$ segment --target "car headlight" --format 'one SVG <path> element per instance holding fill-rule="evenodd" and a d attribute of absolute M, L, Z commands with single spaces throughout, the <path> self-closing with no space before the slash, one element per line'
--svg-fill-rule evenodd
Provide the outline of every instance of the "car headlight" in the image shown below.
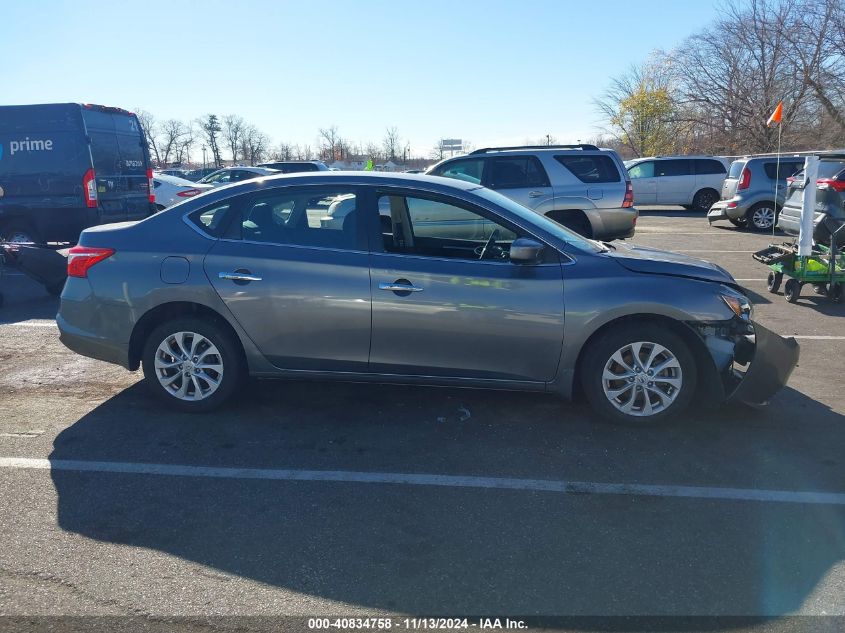
<path fill-rule="evenodd" d="M 743 296 L 738 294 L 720 294 L 720 297 L 736 316 L 744 320 L 750 320 L 753 314 L 753 308 L 749 300 Z"/>

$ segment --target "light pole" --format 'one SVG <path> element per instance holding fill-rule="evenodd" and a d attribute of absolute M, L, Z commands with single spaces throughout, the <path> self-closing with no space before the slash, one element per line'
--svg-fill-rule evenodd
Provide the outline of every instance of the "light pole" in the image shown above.
<path fill-rule="evenodd" d="M 205 145 L 202 146 L 203 162 L 203 172 L 205 172 L 206 166 L 206 151 L 207 149 Z"/>

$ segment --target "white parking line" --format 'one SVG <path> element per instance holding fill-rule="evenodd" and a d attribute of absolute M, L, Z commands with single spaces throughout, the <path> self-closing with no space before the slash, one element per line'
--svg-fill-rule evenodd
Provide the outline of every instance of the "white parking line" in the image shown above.
<path fill-rule="evenodd" d="M 56 322 L 22 321 L 20 322 L 0 322 L 0 326 L 17 327 L 28 327 L 37 328 L 56 327 Z"/>
<path fill-rule="evenodd" d="M 705 253 L 756 253 L 756 250 L 723 250 L 701 249 L 688 249 L 676 248 L 671 250 L 673 250 L 678 252 Z"/>
<path fill-rule="evenodd" d="M 662 497 L 831 505 L 845 505 L 845 493 L 667 485 L 632 484 L 449 475 L 406 473 L 392 473 L 349 471 L 328 471 L 191 466 L 187 465 L 40 459 L 36 458 L 0 458 L 0 468 L 24 470 L 40 470 L 196 477 L 231 479 L 352 483 L 510 490 L 557 493 Z"/>
<path fill-rule="evenodd" d="M 812 340 L 845 340 L 845 336 L 838 336 L 816 335 L 792 335 L 795 339 Z"/>

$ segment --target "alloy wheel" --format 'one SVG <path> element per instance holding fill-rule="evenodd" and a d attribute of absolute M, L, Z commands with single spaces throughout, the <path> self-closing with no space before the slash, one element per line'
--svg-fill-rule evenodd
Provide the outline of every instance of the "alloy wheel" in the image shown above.
<path fill-rule="evenodd" d="M 648 417 L 664 411 L 676 400 L 682 389 L 683 377 L 680 363 L 674 354 L 667 348 L 657 343 L 641 341 L 627 344 L 616 351 L 605 364 L 602 376 L 602 388 L 609 402 L 618 410 L 627 415 L 639 417 Z"/>
<path fill-rule="evenodd" d="M 197 401 L 206 399 L 216 391 L 222 382 L 224 369 L 222 357 L 218 349 L 209 339 L 195 332 L 180 331 L 172 334 L 163 340 L 156 350 L 154 363 L 155 373 L 162 387 L 171 395 L 180 400 Z"/>
<path fill-rule="evenodd" d="M 755 229 L 763 230 L 770 229 L 774 225 L 775 219 L 775 212 L 773 208 L 769 207 L 759 207 L 754 210 L 752 214 L 751 221 Z"/>

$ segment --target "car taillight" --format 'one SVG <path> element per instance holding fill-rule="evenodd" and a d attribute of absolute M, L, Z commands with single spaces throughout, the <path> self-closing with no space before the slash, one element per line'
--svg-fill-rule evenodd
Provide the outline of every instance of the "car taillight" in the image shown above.
<path fill-rule="evenodd" d="M 739 190 L 744 190 L 750 187 L 751 179 L 751 172 L 746 166 L 742 172 L 737 188 Z"/>
<path fill-rule="evenodd" d="M 86 205 L 87 208 L 96 208 L 98 203 L 97 190 L 95 172 L 93 168 L 89 168 L 83 176 L 82 182 Z"/>
<path fill-rule="evenodd" d="M 623 199 L 622 208 L 629 208 L 633 207 L 634 203 L 634 199 L 632 183 L 630 181 L 626 181 L 626 191 Z"/>
<path fill-rule="evenodd" d="M 831 189 L 838 192 L 845 192 L 845 181 L 841 181 L 833 179 L 827 178 L 822 179 L 817 179 L 817 188 L 819 189 L 826 190 Z"/>
<path fill-rule="evenodd" d="M 153 171 L 150 167 L 146 170 L 146 174 L 148 181 L 148 201 L 151 203 L 155 203 L 154 183 L 153 176 Z"/>
<path fill-rule="evenodd" d="M 177 196 L 182 197 L 192 197 L 201 193 L 201 190 L 197 189 L 186 189 L 177 193 Z"/>
<path fill-rule="evenodd" d="M 786 179 L 787 186 L 790 186 L 795 182 L 796 178 L 792 176 L 788 177 Z"/>
<path fill-rule="evenodd" d="M 74 246 L 68 252 L 67 275 L 71 277 L 86 278 L 89 269 L 96 264 L 106 259 L 115 253 L 115 249 L 78 246 Z"/>

